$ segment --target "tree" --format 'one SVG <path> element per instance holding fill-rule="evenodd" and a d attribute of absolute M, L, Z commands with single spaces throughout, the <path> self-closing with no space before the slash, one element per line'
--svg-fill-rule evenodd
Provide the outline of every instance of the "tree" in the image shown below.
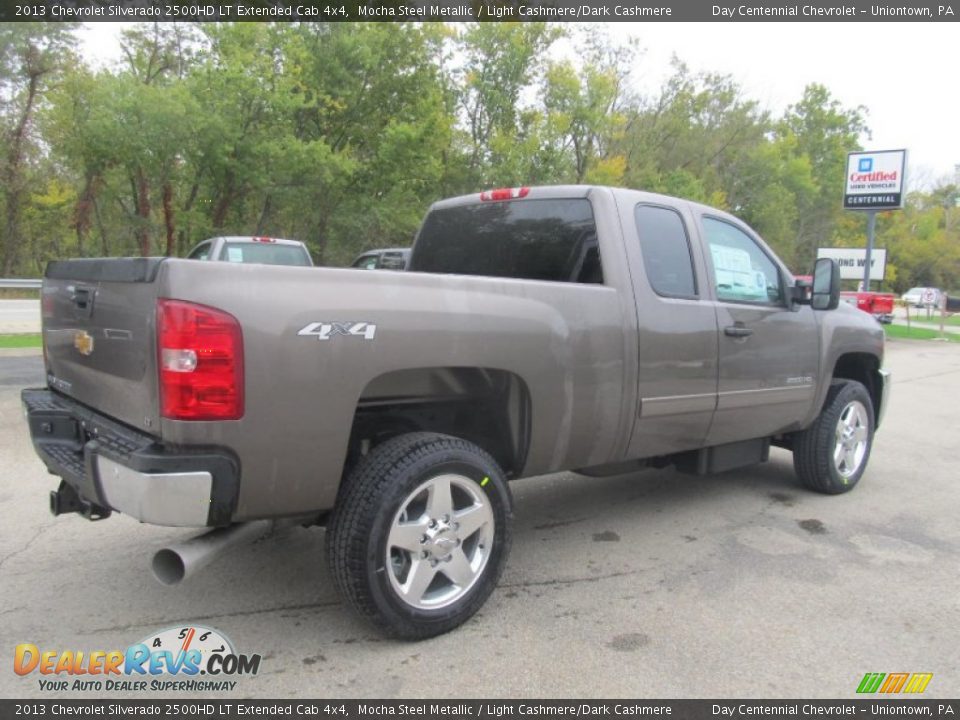
<path fill-rule="evenodd" d="M 593 36 L 584 41 L 580 54 L 584 59 L 581 70 L 577 71 L 569 60 L 549 64 L 543 83 L 544 103 L 549 122 L 562 141 L 562 150 L 572 152 L 573 168 L 573 181 L 577 183 L 590 182 L 614 185 L 621 183 L 626 167 L 626 159 L 620 155 L 611 155 L 613 145 L 627 122 L 623 110 L 630 99 L 625 90 L 635 55 L 634 46 L 614 47 L 605 38 Z"/>
<path fill-rule="evenodd" d="M 30 155 L 36 148 L 31 133 L 33 120 L 46 95 L 64 67 L 71 62 L 74 39 L 70 33 L 77 23 L 0 23 L 0 120 L 2 124 L 3 156 L 0 174 L 3 179 L 3 231 L 0 240 L 0 271 L 4 276 L 12 274 L 25 241 L 22 219 L 33 179 L 30 175 Z"/>
<path fill-rule="evenodd" d="M 812 264 L 817 247 L 829 245 L 842 210 L 840 199 L 843 192 L 847 153 L 861 149 L 860 136 L 870 134 L 865 122 L 865 107 L 844 108 L 839 101 L 833 98 L 827 88 L 817 83 L 806 86 L 800 101 L 788 108 L 777 130 L 777 136 L 787 143 L 786 148 L 793 158 L 805 158 L 809 168 L 811 183 L 810 192 L 798 197 L 796 226 L 793 243 L 797 260 L 807 265 Z"/>

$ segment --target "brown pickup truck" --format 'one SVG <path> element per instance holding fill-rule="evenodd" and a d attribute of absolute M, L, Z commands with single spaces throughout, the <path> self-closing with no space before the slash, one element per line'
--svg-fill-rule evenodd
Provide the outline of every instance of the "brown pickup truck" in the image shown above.
<path fill-rule="evenodd" d="M 511 517 L 510 479 L 569 469 L 592 476 L 672 464 L 691 473 L 715 473 L 767 460 L 771 444 L 792 450 L 798 477 L 813 490 L 837 494 L 854 488 L 864 473 L 890 385 L 883 361 L 883 331 L 871 317 L 839 302 L 839 272 L 830 259 L 818 262 L 811 288 L 797 282 L 752 229 L 724 212 L 676 198 L 607 187 L 504 188 L 433 204 L 417 237 L 407 271 L 393 273 L 152 259 L 69 260 L 49 264 L 41 293 L 47 388 L 24 390 L 23 400 L 36 452 L 62 483 L 51 495 L 51 511 L 102 519 L 114 511 L 153 524 L 215 529 L 155 555 L 154 570 L 168 584 L 194 572 L 226 545 L 263 533 L 277 520 L 326 525 L 331 575 L 353 607 L 395 636 L 418 639 L 447 631 L 470 617 L 491 593 L 508 557 Z"/>

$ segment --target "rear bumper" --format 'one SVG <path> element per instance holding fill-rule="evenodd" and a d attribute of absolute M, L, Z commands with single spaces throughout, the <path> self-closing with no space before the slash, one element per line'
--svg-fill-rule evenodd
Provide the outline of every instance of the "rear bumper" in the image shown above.
<path fill-rule="evenodd" d="M 236 505 L 240 474 L 239 461 L 224 448 L 167 447 L 155 438 L 134 430 L 48 389 L 23 390 L 21 398 L 35 450 L 50 472 L 61 477 L 85 503 L 122 513 L 151 524 L 184 527 L 222 526 L 230 524 Z"/>

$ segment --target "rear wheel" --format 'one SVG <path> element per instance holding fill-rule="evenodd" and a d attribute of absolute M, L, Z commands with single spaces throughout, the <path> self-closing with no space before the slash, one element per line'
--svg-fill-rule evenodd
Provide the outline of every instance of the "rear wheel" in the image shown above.
<path fill-rule="evenodd" d="M 815 491 L 830 494 L 839 494 L 853 489 L 863 475 L 869 459 L 874 435 L 874 412 L 870 395 L 861 383 L 850 380 L 835 380 L 831 386 L 821 413 L 811 426 L 795 436 L 793 445 L 795 470 L 806 486 Z"/>
<path fill-rule="evenodd" d="M 346 479 L 327 531 L 327 557 L 336 583 L 353 608 L 394 636 L 418 640 L 445 632 L 466 621 L 483 605 L 500 576 L 508 553 L 510 540 L 511 500 L 507 483 L 495 461 L 486 452 L 462 439 L 431 433 L 410 433 L 390 439 L 369 452 Z"/>

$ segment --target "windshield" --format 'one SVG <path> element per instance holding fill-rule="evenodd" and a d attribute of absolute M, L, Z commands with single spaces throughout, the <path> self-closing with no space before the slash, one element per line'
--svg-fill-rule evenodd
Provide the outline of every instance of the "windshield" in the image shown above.
<path fill-rule="evenodd" d="M 265 243 L 249 243 L 227 242 L 221 254 L 221 260 L 240 263 L 254 263 L 276 265 L 309 266 L 311 262 L 303 246 Z"/>

